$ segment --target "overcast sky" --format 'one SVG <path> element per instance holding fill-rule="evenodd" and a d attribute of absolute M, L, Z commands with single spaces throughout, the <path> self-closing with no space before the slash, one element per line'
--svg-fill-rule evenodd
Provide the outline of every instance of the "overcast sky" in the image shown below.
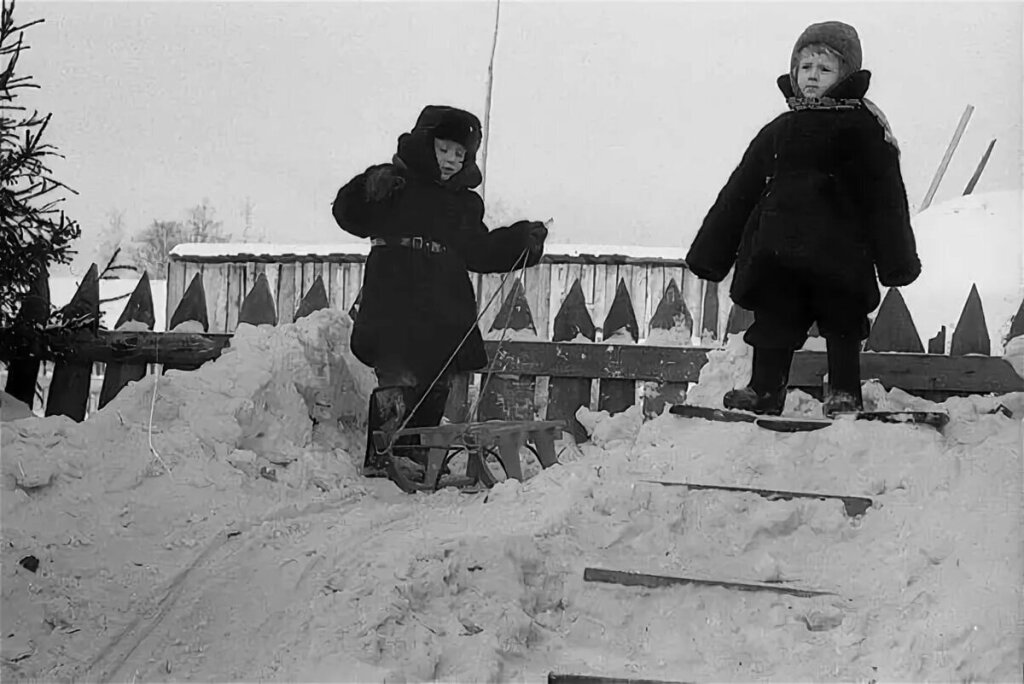
<path fill-rule="evenodd" d="M 832 18 L 852 23 L 861 34 L 865 67 L 874 73 L 868 96 L 885 111 L 900 143 L 911 206 L 919 206 L 966 104 L 977 107 L 935 202 L 960 195 L 990 139 L 999 140 L 977 191 L 1022 187 L 1022 3 L 515 2 L 503 0 L 496 63 L 486 195 L 507 218 L 556 219 L 552 241 L 685 247 L 754 133 L 786 107 L 774 79 L 786 70 L 793 41 L 807 24 Z M 483 115 L 495 2 L 142 3 L 18 1 L 18 19 L 46 18 L 25 36 L 32 47 L 19 66 L 42 86 L 28 103 L 54 115 L 48 137 L 68 159 L 53 164 L 61 179 L 80 192 L 66 207 L 84 226 L 80 251 L 88 254 L 111 209 L 123 210 L 130 232 L 159 219 L 177 219 L 205 196 L 229 231 L 241 236 L 244 199 L 251 198 L 256 226 L 277 242 L 349 242 L 332 220 L 329 206 L 339 186 L 369 165 L 391 159 L 398 134 L 410 128 L 423 104 L 453 104 Z"/>

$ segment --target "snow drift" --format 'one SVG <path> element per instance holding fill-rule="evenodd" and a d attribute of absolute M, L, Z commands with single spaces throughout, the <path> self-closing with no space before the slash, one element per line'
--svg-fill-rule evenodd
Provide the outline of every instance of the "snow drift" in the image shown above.
<path fill-rule="evenodd" d="M 819 432 L 785 435 L 745 426 L 663 416 L 644 422 L 639 406 L 613 417 L 581 408 L 577 416 L 592 433 L 592 443 L 562 451 L 559 466 L 478 494 L 403 495 L 390 482 L 355 477 L 355 432 L 336 419 L 364 403 L 370 377 L 347 353 L 347 320 L 327 310 L 293 325 L 242 330 L 228 355 L 192 373 L 169 372 L 156 386 L 153 443 L 161 459 L 149 451 L 148 421 L 154 378 L 143 380 L 82 425 L 60 418 L 28 418 L 3 425 L 3 679 L 416 682 L 421 681 L 542 681 L 548 671 L 661 679 L 811 681 L 887 680 L 1006 681 L 1019 677 L 1021 662 L 1020 424 L 988 412 L 999 402 L 1023 416 L 1024 395 L 949 400 L 945 405 L 954 418 L 943 434 L 924 427 L 841 422 Z M 813 599 L 703 587 L 648 589 L 583 582 L 585 567 L 748 582 L 759 581 L 833 592 Z M 650 480 L 734 485 L 867 496 L 875 502 L 865 514 L 851 519 L 838 500 L 769 500 L 759 496 L 654 484 Z M 713 355 L 691 397 L 711 396 L 746 379 L 749 358 L 739 339 Z M 869 385 L 865 393 L 879 406 L 917 405 L 921 400 Z M 795 409 L 813 411 L 813 399 L 796 397 Z"/>

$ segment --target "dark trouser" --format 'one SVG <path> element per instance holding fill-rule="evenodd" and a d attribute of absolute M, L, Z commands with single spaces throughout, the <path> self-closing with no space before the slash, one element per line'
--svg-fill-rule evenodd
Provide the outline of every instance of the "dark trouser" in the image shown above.
<path fill-rule="evenodd" d="M 806 342 L 811 325 L 817 323 L 820 334 L 827 341 L 829 382 L 830 390 L 848 392 L 860 398 L 860 376 L 859 357 L 861 342 L 869 336 L 869 322 L 867 316 L 860 312 L 860 302 L 845 291 L 832 287 L 825 281 L 799 273 L 780 270 L 758 290 L 753 323 L 744 335 L 745 341 L 757 350 L 764 350 L 758 355 L 765 360 L 770 359 L 769 365 L 784 364 L 788 367 L 792 355 L 785 353 L 801 348 Z M 778 375 L 776 368 L 754 369 L 754 379 L 761 374 L 773 377 Z"/>

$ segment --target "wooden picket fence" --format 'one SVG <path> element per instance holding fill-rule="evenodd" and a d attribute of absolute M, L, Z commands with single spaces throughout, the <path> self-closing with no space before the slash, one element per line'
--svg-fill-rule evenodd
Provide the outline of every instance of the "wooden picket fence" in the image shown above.
<path fill-rule="evenodd" d="M 644 280 L 619 278 L 613 290 L 605 287 L 605 316 L 595 322 L 585 292 L 598 278 L 583 284 L 581 264 L 540 264 L 538 273 L 555 272 L 561 299 L 553 303 L 536 284 L 531 295 L 529 268 L 524 279 L 477 281 L 478 295 L 482 305 L 495 293 L 493 310 L 481 320 L 491 364 L 486 384 L 480 375 L 457 377 L 447 411 L 450 420 L 466 420 L 475 388 L 485 388 L 478 398 L 476 419 L 565 419 L 578 438 L 586 437 L 574 416 L 580 405 L 616 413 L 641 400 L 650 415 L 682 397 L 689 384 L 697 381 L 711 346 L 687 344 L 694 319 L 687 304 L 700 301 L 705 336 L 726 338 L 745 329 L 752 317 L 736 306 L 722 313 L 714 285 L 704 286 L 687 274 L 651 277 L 651 264 L 647 264 Z M 357 280 L 346 270 L 313 266 L 299 297 L 288 296 L 299 277 L 306 281 L 305 266 L 288 272 L 278 263 L 276 287 L 272 286 L 266 263 L 251 270 L 227 264 L 235 280 L 215 281 L 202 269 L 194 273 L 168 318 L 168 332 L 151 332 L 155 320 L 148 277 L 141 277 L 115 327 L 137 320 L 148 331 L 86 330 L 57 346 L 63 357 L 55 364 L 45 409 L 47 415 L 62 414 L 81 421 L 86 417 L 93 363 L 106 363 L 98 404 L 101 409 L 124 387 L 157 367 L 191 370 L 219 356 L 239 323 L 277 325 L 297 320 L 321 308 L 341 308 L 354 316 L 359 301 Z M 978 291 L 972 287 L 953 334 L 949 354 L 943 354 L 945 329 L 924 349 L 900 292 L 889 290 L 877 314 L 862 357 L 863 376 L 929 398 L 1024 391 L 1024 380 L 1002 359 L 989 357 L 989 338 Z M 790 384 L 819 396 L 827 366 L 824 352 L 802 351 L 796 354 Z M 31 405 L 40 358 L 11 364 L 6 390 Z M 65 310 L 81 315 L 99 312 L 98 269 L 93 265 Z M 670 336 L 671 343 L 641 344 L 641 335 L 658 342 L 657 331 L 683 328 L 683 334 Z M 222 310 L 231 330 L 211 331 L 211 309 Z M 1024 334 L 1024 302 L 1011 325 L 1010 337 Z M 186 321 L 195 321 L 204 332 L 174 332 L 175 328 Z M 212 298 L 205 288 L 208 281 L 224 289 Z M 524 341 L 523 331 L 549 334 Z M 34 293 L 36 304 L 48 295 L 41 289 Z M 638 316 L 638 302 L 643 302 L 644 317 Z M 643 296 L 635 290 L 643 282 Z"/>

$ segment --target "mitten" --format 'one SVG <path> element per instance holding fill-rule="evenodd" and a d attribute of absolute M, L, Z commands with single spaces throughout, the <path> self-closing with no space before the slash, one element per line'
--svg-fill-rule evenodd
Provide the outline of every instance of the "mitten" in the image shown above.
<path fill-rule="evenodd" d="M 548 228 L 541 222 L 531 222 L 528 234 L 528 241 L 531 251 L 537 252 L 542 251 L 544 243 L 548 234 Z"/>
<path fill-rule="evenodd" d="M 884 287 L 904 287 L 913 283 L 918 277 L 920 273 L 920 269 L 915 270 L 891 272 L 887 273 L 879 273 L 879 280 Z"/>
<path fill-rule="evenodd" d="M 367 172 L 365 181 L 366 199 L 371 202 L 380 202 L 391 197 L 405 186 L 405 179 L 397 173 L 393 165 L 388 164 L 375 167 Z"/>

